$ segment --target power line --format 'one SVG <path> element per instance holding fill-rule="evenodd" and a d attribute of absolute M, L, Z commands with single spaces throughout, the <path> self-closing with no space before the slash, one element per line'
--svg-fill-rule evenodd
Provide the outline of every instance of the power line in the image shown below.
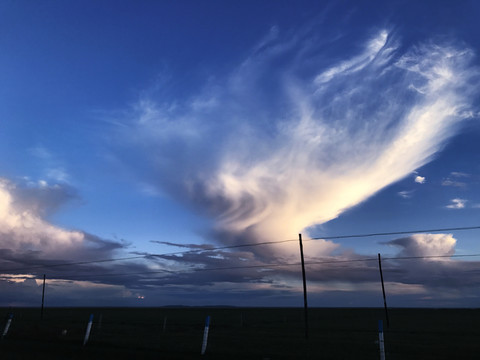
<path fill-rule="evenodd" d="M 215 247 L 200 249 L 193 249 L 182 251 L 172 252 L 157 254 L 148 254 L 129 257 L 96 260 L 75 262 L 66 263 L 52 264 L 34 265 L 26 267 L 9 269 L 0 269 L 0 272 L 19 271 L 24 271 L 34 269 L 38 269 L 76 265 L 83 265 L 96 263 L 100 263 L 120 261 L 137 259 L 146 258 L 163 257 L 171 255 L 176 255 L 196 253 L 213 251 L 246 247 L 252 247 L 265 245 L 278 244 L 287 242 L 298 241 L 295 239 L 291 240 L 271 241 L 264 242 L 252 243 L 248 243 L 236 245 L 227 246 Z"/>
<path fill-rule="evenodd" d="M 53 264 L 34 265 L 26 267 L 21 268 L 5 269 L 0 269 L 0 272 L 17 271 L 25 271 L 25 270 L 49 268 L 76 265 L 82 265 L 96 263 L 100 263 L 120 261 L 135 259 L 142 258 L 146 258 L 146 254 L 141 256 L 136 256 L 119 258 L 107 259 L 94 260 L 88 261 L 73 262 Z"/>
<path fill-rule="evenodd" d="M 317 237 L 313 237 L 309 240 L 325 240 L 340 239 L 362 237 L 373 237 L 377 236 L 398 235 L 402 235 L 416 233 L 440 232 L 447 231 L 456 231 L 471 230 L 480 229 L 480 226 L 471 226 L 467 227 L 444 228 L 436 229 L 402 231 L 395 232 L 373 233 L 362 234 L 350 235 L 333 236 Z"/>
<path fill-rule="evenodd" d="M 23 271 L 34 269 L 40 269 L 56 267 L 91 264 L 121 261 L 145 258 L 163 257 L 171 255 L 176 255 L 196 253 L 212 251 L 231 249 L 247 247 L 252 247 L 277 244 L 298 241 L 298 239 L 286 239 L 288 240 L 271 241 L 248 243 L 226 246 L 197 249 L 193 249 L 182 251 L 157 254 L 150 254 L 119 258 L 75 262 L 55 264 L 31 265 L 33 266 L 10 269 L 0 269 L 0 272 Z M 442 228 L 436 229 L 426 229 L 393 232 L 375 233 L 349 235 L 331 236 L 315 237 L 308 239 L 304 241 L 328 240 L 352 238 L 360 238 L 393 235 L 402 235 L 416 233 L 441 232 L 446 231 L 459 231 L 480 229 L 480 226 L 470 226 L 468 227 Z"/>
<path fill-rule="evenodd" d="M 240 266 L 213 267 L 205 268 L 197 268 L 181 271 L 162 269 L 138 272 L 118 273 L 111 273 L 91 274 L 66 276 L 67 279 L 97 277 L 120 276 L 142 275 L 166 273 L 173 274 L 188 274 L 196 272 L 233 270 L 254 269 L 268 269 L 282 267 L 301 266 L 300 262 L 295 263 L 277 263 Z M 475 257 L 480 257 L 480 253 L 476 254 L 443 255 L 410 256 L 406 257 L 385 257 L 381 260 L 416 260 L 423 259 L 446 258 Z M 378 258 L 372 258 L 353 259 L 339 260 L 315 261 L 306 261 L 304 265 L 317 265 L 334 264 L 360 262 L 378 261 Z"/>

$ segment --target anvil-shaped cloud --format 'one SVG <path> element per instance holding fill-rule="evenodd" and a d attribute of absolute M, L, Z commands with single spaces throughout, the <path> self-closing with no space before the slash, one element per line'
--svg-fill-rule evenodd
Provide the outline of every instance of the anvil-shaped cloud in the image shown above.
<path fill-rule="evenodd" d="M 138 103 L 128 121 L 124 121 L 122 141 L 128 144 L 128 155 L 124 156 L 134 166 L 145 162 L 136 161 L 138 156 L 151 161 L 150 166 L 139 170 L 143 178 L 172 196 L 215 220 L 215 233 L 219 241 L 230 245 L 244 241 L 272 241 L 292 238 L 312 225 L 324 223 L 337 217 L 344 211 L 364 201 L 383 188 L 401 179 L 428 162 L 456 132 L 461 121 L 468 117 L 474 91 L 473 80 L 479 73 L 470 64 L 473 54 L 470 50 L 443 43 L 425 43 L 410 47 L 402 45 L 385 29 L 363 40 L 364 47 L 353 47 L 350 53 L 336 53 L 331 42 L 319 42 L 309 31 L 281 37 L 279 29 L 274 29 L 229 76 L 214 78 L 197 94 L 184 103 L 164 97 L 149 96 Z M 331 242 L 317 241 L 315 249 L 310 249 L 310 256 L 329 254 L 337 245 Z M 284 256 L 292 251 L 296 255 L 298 251 L 283 246 L 276 255 Z"/>

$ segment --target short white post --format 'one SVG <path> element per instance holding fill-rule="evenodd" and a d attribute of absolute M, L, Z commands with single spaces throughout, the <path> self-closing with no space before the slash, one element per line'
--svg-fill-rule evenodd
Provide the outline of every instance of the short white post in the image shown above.
<path fill-rule="evenodd" d="M 13 313 L 10 313 L 7 321 L 3 331 L 1 339 L 3 339 L 7 334 L 13 318 Z"/>
<path fill-rule="evenodd" d="M 206 318 L 204 332 L 202 346 L 201 355 L 204 355 L 206 350 L 207 344 L 208 336 L 210 321 L 210 316 L 207 316 Z"/>
<path fill-rule="evenodd" d="M 83 343 L 83 345 L 84 347 L 89 339 L 90 334 L 92 326 L 93 320 L 93 314 L 91 314 L 88 322 L 86 331 Z"/>
<path fill-rule="evenodd" d="M 384 340 L 383 325 L 383 321 L 381 320 L 378 321 L 379 333 L 379 346 L 380 356 L 380 360 L 385 360 L 385 355 Z"/>

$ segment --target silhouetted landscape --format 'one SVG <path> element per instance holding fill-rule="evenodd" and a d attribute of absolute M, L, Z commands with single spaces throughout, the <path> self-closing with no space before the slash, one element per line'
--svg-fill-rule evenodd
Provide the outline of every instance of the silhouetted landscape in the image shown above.
<path fill-rule="evenodd" d="M 163 307 L 157 308 L 46 308 L 43 320 L 40 319 L 40 310 L 35 308 L 0 309 L 4 316 L 11 312 L 14 316 L 8 333 L 1 342 L 0 355 L 2 359 L 103 359 L 107 358 L 124 359 L 197 359 L 372 359 L 379 358 L 378 329 L 378 320 L 385 320 L 384 308 L 309 308 L 308 340 L 305 338 L 304 313 L 302 308 L 277 308 Z M 404 309 L 396 308 L 389 310 L 390 327 L 384 326 L 386 359 L 432 359 L 475 358 L 480 350 L 479 309 Z M 204 355 L 200 355 L 206 315 L 212 316 L 206 351 Z M 93 325 L 88 342 L 83 346 L 89 315 L 93 314 Z"/>

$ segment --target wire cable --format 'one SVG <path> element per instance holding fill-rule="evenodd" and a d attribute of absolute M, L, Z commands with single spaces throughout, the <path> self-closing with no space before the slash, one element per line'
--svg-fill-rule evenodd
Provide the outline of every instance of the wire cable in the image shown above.
<path fill-rule="evenodd" d="M 286 239 L 288 240 L 270 241 L 251 243 L 247 243 L 235 245 L 215 247 L 199 249 L 193 249 L 175 252 L 171 252 L 158 254 L 149 254 L 118 258 L 75 262 L 52 264 L 44 264 L 18 268 L 8 269 L 0 269 L 0 272 L 25 271 L 33 269 L 40 269 L 67 266 L 92 264 L 130 260 L 160 257 L 165 257 L 171 255 L 178 255 L 213 251 L 248 247 L 252 247 L 285 243 L 289 242 L 298 241 L 298 239 Z M 393 235 L 402 235 L 416 233 L 441 232 L 446 231 L 459 231 L 480 229 L 480 226 L 469 226 L 467 227 L 463 227 L 415 230 L 394 232 L 374 233 L 348 235 L 332 236 L 316 237 L 304 239 L 304 241 L 328 240 L 352 238 L 360 238 Z"/>
<path fill-rule="evenodd" d="M 78 278 L 82 279 L 92 277 L 126 276 L 135 275 L 144 275 L 165 273 L 174 274 L 190 274 L 195 272 L 212 271 L 232 270 L 253 269 L 268 269 L 282 267 L 301 266 L 300 262 L 295 263 L 276 263 L 252 265 L 240 266 L 211 267 L 207 268 L 195 268 L 181 271 L 177 271 L 165 269 L 152 270 L 148 271 L 121 273 L 105 273 L 95 274 L 73 275 L 65 276 L 65 280 Z M 480 253 L 476 254 L 444 255 L 408 256 L 410 257 L 387 257 L 381 259 L 383 260 L 415 260 L 424 259 L 462 257 L 480 257 Z M 314 265 L 337 264 L 345 263 L 378 261 L 377 257 L 372 258 L 355 259 L 339 260 L 315 261 L 306 261 L 305 266 Z"/>

